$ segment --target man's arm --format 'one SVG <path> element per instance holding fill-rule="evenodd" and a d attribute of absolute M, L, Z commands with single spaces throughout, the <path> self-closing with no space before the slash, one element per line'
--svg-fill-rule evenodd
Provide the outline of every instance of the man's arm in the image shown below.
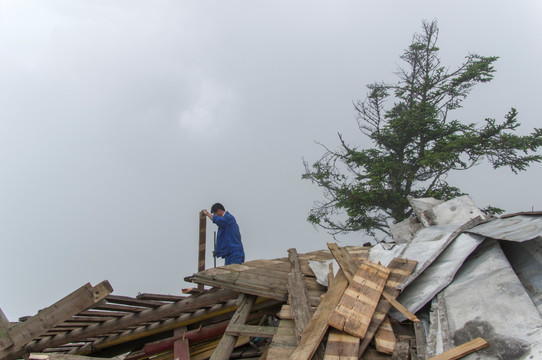
<path fill-rule="evenodd" d="M 212 222 L 213 219 L 213 214 L 209 213 L 208 211 L 204 209 L 204 210 L 201 211 L 201 213 L 208 217 Z"/>

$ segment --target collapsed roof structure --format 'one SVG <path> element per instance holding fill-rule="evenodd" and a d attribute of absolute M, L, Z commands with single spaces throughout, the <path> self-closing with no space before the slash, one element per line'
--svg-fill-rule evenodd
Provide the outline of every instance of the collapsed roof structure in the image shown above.
<path fill-rule="evenodd" d="M 139 294 L 136 298 L 114 295 L 107 280 L 95 286 L 87 284 L 33 316 L 10 323 L 0 310 L 0 359 L 69 360 L 112 358 L 119 360 L 214 359 L 438 359 L 540 359 L 542 354 L 542 213 L 534 212 L 513 214 L 498 218 L 485 216 L 467 196 L 445 202 L 432 199 L 409 199 L 416 216 L 392 227 L 395 243 L 380 243 L 373 247 L 328 245 L 329 249 L 299 255 L 295 249 L 288 249 L 288 257 L 273 260 L 263 259 L 199 271 L 185 279 L 199 285 L 190 295 Z"/>

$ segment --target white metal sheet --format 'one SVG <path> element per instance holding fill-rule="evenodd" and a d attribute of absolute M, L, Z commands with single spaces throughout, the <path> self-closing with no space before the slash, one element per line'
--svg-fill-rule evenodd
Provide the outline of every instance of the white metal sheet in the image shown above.
<path fill-rule="evenodd" d="M 542 216 L 538 215 L 520 215 L 512 217 L 496 219 L 486 223 L 478 225 L 468 231 L 496 239 L 520 242 L 533 239 L 542 235 Z"/>
<path fill-rule="evenodd" d="M 462 233 L 458 236 L 446 248 L 417 278 L 410 283 L 398 297 L 398 301 L 409 310 L 414 313 L 420 309 L 426 304 L 432 300 L 434 296 L 447 286 L 453 280 L 454 276 L 465 260 L 479 245 L 486 238 L 476 234 Z M 390 315 L 398 320 L 402 321 L 407 320 L 405 316 L 395 310 L 391 310 Z"/>
<path fill-rule="evenodd" d="M 490 359 L 542 359 L 542 318 L 517 277 L 497 242 L 487 240 L 464 264 L 453 281 L 443 292 L 450 334 L 455 346 L 480 336 L 489 343 L 489 347 L 463 358 L 472 360 L 477 359 L 483 360 Z"/>

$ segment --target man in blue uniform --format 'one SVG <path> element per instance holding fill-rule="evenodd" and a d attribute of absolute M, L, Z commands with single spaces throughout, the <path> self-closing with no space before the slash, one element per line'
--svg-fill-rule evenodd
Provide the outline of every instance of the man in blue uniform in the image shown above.
<path fill-rule="evenodd" d="M 217 240 L 215 252 L 215 256 L 218 257 L 225 258 L 225 265 L 234 264 L 240 264 L 244 262 L 245 256 L 240 233 L 239 227 L 234 216 L 227 211 L 225 209 L 223 205 L 219 203 L 216 203 L 212 205 L 210 214 L 207 210 L 202 210 L 202 213 L 211 219 L 218 227 Z"/>

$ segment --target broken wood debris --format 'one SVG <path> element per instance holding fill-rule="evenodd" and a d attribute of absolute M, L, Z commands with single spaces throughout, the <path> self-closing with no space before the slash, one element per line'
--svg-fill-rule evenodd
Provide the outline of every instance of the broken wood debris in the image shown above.
<path fill-rule="evenodd" d="M 262 259 L 200 271 L 185 279 L 199 285 L 187 295 L 140 294 L 135 298 L 113 295 L 107 282 L 100 284 L 101 292 L 88 284 L 71 295 L 23 322 L 10 323 L 0 310 L 0 360 L 13 360 L 25 357 L 38 360 L 92 360 L 97 357 L 122 360 L 138 360 L 203 359 L 224 360 L 232 358 L 258 359 L 381 359 L 410 360 L 430 358 L 434 360 L 455 359 L 477 350 L 479 359 L 504 358 L 499 342 L 505 330 L 496 336 L 490 332 L 488 337 L 475 333 L 480 329 L 489 331 L 492 325 L 473 316 L 465 320 L 464 316 L 448 321 L 464 300 L 457 295 L 459 291 L 470 292 L 466 281 L 484 280 L 457 274 L 458 281 L 453 281 L 455 273 L 462 266 L 476 272 L 486 258 L 494 261 L 499 254 L 499 263 L 484 263 L 487 269 L 501 269 L 507 262 L 495 240 L 480 248 L 481 254 L 465 259 L 489 233 L 495 239 L 500 227 L 503 234 L 513 234 L 516 242 L 526 241 L 513 226 L 529 226 L 528 236 L 542 236 L 542 214 L 532 214 L 528 219 L 509 217 L 492 227 L 492 220 L 468 219 L 469 211 L 462 211 L 458 225 L 438 223 L 452 216 L 454 207 L 444 202 L 436 202 L 435 209 L 418 211 L 427 220 L 431 214 L 432 229 L 410 220 L 412 238 L 423 232 L 427 239 L 406 240 L 380 258 L 374 256 L 384 251 L 366 247 L 328 245 L 328 249 L 302 254 L 295 249 L 288 250 L 288 257 L 272 260 Z M 466 233 L 478 235 L 452 267 L 451 273 L 442 273 L 442 284 L 432 285 L 436 292 L 427 292 L 421 300 L 403 302 L 403 293 L 410 292 L 408 299 L 412 298 L 413 288 L 430 273 L 435 273 L 435 265 L 452 257 L 449 252 Z M 538 351 L 541 319 L 535 304 L 528 308 L 535 311 L 528 322 L 529 330 L 517 343 L 524 355 Z M 326 282 L 320 280 L 310 266 L 315 263 L 324 264 Z M 424 241 L 430 241 L 429 232 L 438 241 L 429 253 L 424 253 Z M 520 299 L 538 301 L 535 287 L 531 294 L 524 293 Z M 432 299 L 434 313 L 429 313 L 429 307 L 419 308 Z M 539 252 L 541 241 L 535 240 L 529 246 Z M 514 292 L 520 279 L 532 279 L 528 274 L 515 279 Z M 514 334 L 505 335 L 513 342 L 518 329 L 516 325 Z M 59 316 L 54 307 L 65 303 Z M 473 340 L 479 335 L 486 340 Z"/>
<path fill-rule="evenodd" d="M 471 353 L 480 350 L 490 345 L 484 340 L 480 337 L 477 338 L 443 353 L 439 355 L 430 358 L 429 360 L 452 360 L 459 359 Z"/>
<path fill-rule="evenodd" d="M 354 360 L 358 359 L 359 343 L 359 339 L 356 337 L 336 329 L 331 329 L 327 341 L 325 353 L 324 360 L 341 359 L 350 360 Z"/>
<path fill-rule="evenodd" d="M 364 337 L 374 313 L 390 272 L 386 267 L 367 261 L 361 265 L 355 275 L 352 277 L 348 287 L 342 295 L 340 300 L 327 322 L 338 330 L 342 330 L 361 339 Z"/>
<path fill-rule="evenodd" d="M 399 270 L 368 262 L 366 249 L 353 247 L 347 248 L 329 244 L 330 252 L 317 252 L 298 255 L 296 249 L 289 249 L 287 259 L 268 261 L 257 261 L 206 270 L 192 276 L 201 284 L 224 282 L 225 287 L 197 292 L 190 296 L 143 295 L 136 298 L 113 295 L 108 291 L 91 291 L 94 297 L 90 305 L 86 303 L 35 338 L 21 346 L 4 344 L 2 360 L 22 358 L 26 352 L 40 352 L 70 356 L 114 354 L 128 350 L 125 360 L 198 359 L 210 358 L 214 360 L 229 359 L 237 346 L 252 346 L 253 350 L 269 359 L 309 359 L 318 357 L 328 359 L 340 356 L 346 359 L 359 357 L 360 341 L 370 329 L 371 339 L 374 334 L 371 324 L 385 289 L 393 293 L 397 279 L 387 283 L 390 275 L 397 277 Z M 335 276 L 330 276 L 331 282 L 328 289 L 317 283 L 308 261 L 330 260 L 335 255 L 342 269 Z M 383 335 L 377 341 L 377 348 L 388 354 L 393 353 L 393 344 L 382 345 Z M 15 333 L 4 321 L 5 334 L 15 338 L 25 327 L 23 322 Z M 330 330 L 334 317 L 345 315 L 342 328 Z M 380 330 L 382 334 L 387 331 L 393 336 L 391 325 L 386 321 Z M 391 265 L 406 264 L 412 269 L 412 262 L 395 260 Z M 25 322 L 31 326 L 39 318 L 31 317 Z M 353 303 L 350 309 L 343 308 L 348 301 Z M 98 288 L 109 289 L 105 281 Z M 408 270 L 400 278 L 405 278 L 412 270 Z M 39 312 L 40 319 L 47 313 Z M 266 289 L 266 283 L 273 286 Z M 257 346 L 252 339 L 258 339 Z"/>
<path fill-rule="evenodd" d="M 294 321 L 297 340 L 299 340 L 303 331 L 312 317 L 312 312 L 306 287 L 301 270 L 296 249 L 289 249 L 288 252 L 290 261 L 292 265 L 292 272 L 288 276 L 288 287 L 289 297 L 291 300 L 291 310 Z"/>

